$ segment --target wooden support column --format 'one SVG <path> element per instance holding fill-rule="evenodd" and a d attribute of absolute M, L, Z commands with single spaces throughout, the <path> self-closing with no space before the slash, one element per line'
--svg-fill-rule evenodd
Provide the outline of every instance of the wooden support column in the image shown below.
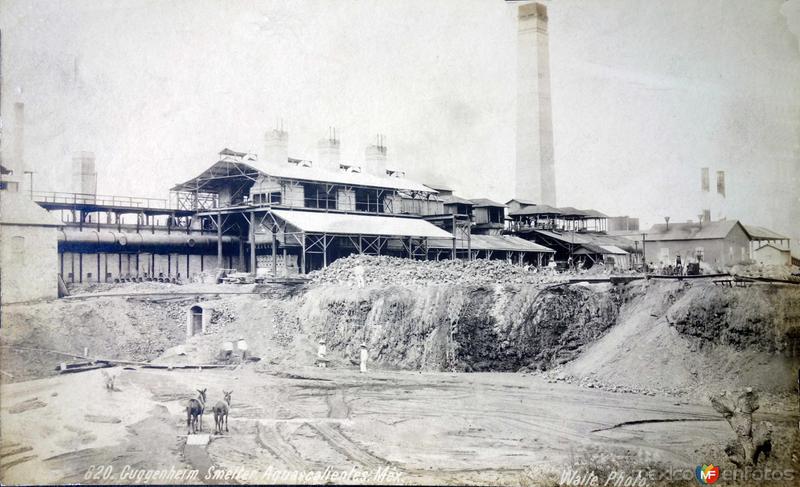
<path fill-rule="evenodd" d="M 323 247 L 323 268 L 327 268 L 328 257 L 327 253 L 328 247 L 327 233 L 326 235 L 324 232 L 322 241 Z"/>
<path fill-rule="evenodd" d="M 256 268 L 257 264 L 256 261 L 255 228 L 255 213 L 251 211 L 250 214 L 250 272 L 256 275 Z"/>
<path fill-rule="evenodd" d="M 473 259 L 471 243 L 471 227 L 468 227 L 467 230 L 466 237 L 467 241 L 467 245 L 469 260 L 472 261 Z"/>
<path fill-rule="evenodd" d="M 274 225 L 272 228 L 272 271 L 273 277 L 277 277 L 277 230 Z"/>
<path fill-rule="evenodd" d="M 455 215 L 453 215 L 452 218 L 452 232 L 453 236 L 452 247 L 452 253 L 451 257 L 454 261 L 457 257 L 457 246 L 456 241 L 457 237 L 456 230 L 456 222 Z"/>
<path fill-rule="evenodd" d="M 222 220 L 221 213 L 222 212 L 218 211 L 217 218 L 217 268 L 223 268 L 222 255 Z"/>
<path fill-rule="evenodd" d="M 288 243 L 286 231 L 286 226 L 284 223 L 283 232 L 283 240 L 284 244 L 282 248 L 283 255 L 284 267 L 287 277 L 288 275 L 288 270 L 287 251 L 287 247 Z"/>
<path fill-rule="evenodd" d="M 301 231 L 301 274 L 305 274 L 306 272 L 306 244 L 305 233 Z"/>
<path fill-rule="evenodd" d="M 237 269 L 240 271 L 244 271 L 245 260 L 244 253 L 244 246 L 245 236 L 240 231 L 239 246 L 239 259 L 237 265 Z"/>

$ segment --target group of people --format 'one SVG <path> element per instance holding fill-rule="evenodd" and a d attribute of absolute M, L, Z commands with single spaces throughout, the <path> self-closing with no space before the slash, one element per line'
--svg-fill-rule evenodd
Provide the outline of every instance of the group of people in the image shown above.
<path fill-rule="evenodd" d="M 318 367 L 326 367 L 328 361 L 326 358 L 327 351 L 325 339 L 320 339 L 318 347 L 316 363 Z M 367 372 L 367 368 L 368 354 L 365 342 L 362 342 L 360 348 L 360 371 L 363 373 Z"/>

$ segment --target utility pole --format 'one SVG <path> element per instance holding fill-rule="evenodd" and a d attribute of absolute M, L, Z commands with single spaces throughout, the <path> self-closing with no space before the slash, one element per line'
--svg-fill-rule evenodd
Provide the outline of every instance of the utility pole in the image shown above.
<path fill-rule="evenodd" d="M 643 262 L 646 267 L 647 264 L 646 259 L 645 244 L 645 240 L 646 234 L 644 233 L 642 233 L 642 256 Z"/>

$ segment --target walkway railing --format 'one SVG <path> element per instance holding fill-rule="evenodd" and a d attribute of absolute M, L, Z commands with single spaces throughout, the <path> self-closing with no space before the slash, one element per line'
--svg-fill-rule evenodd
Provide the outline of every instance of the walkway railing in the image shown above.
<path fill-rule="evenodd" d="M 110 207 L 123 207 L 148 208 L 169 209 L 167 199 L 111 195 L 100 195 L 80 193 L 58 192 L 40 192 L 33 192 L 33 200 L 40 203 L 80 204 Z"/>

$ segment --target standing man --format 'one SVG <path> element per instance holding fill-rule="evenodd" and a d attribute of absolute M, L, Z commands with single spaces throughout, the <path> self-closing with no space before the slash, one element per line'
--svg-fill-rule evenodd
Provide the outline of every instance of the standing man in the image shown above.
<path fill-rule="evenodd" d="M 368 353 L 366 347 L 366 343 L 362 341 L 360 352 L 360 370 L 363 374 L 367 371 L 367 367 Z"/>
<path fill-rule="evenodd" d="M 247 358 L 248 346 L 244 338 L 240 338 L 237 343 L 237 348 L 241 351 L 242 355 L 242 362 L 246 361 Z"/>
<path fill-rule="evenodd" d="M 353 271 L 354 273 L 356 284 L 358 288 L 365 288 L 365 270 L 362 265 L 358 265 Z"/>

